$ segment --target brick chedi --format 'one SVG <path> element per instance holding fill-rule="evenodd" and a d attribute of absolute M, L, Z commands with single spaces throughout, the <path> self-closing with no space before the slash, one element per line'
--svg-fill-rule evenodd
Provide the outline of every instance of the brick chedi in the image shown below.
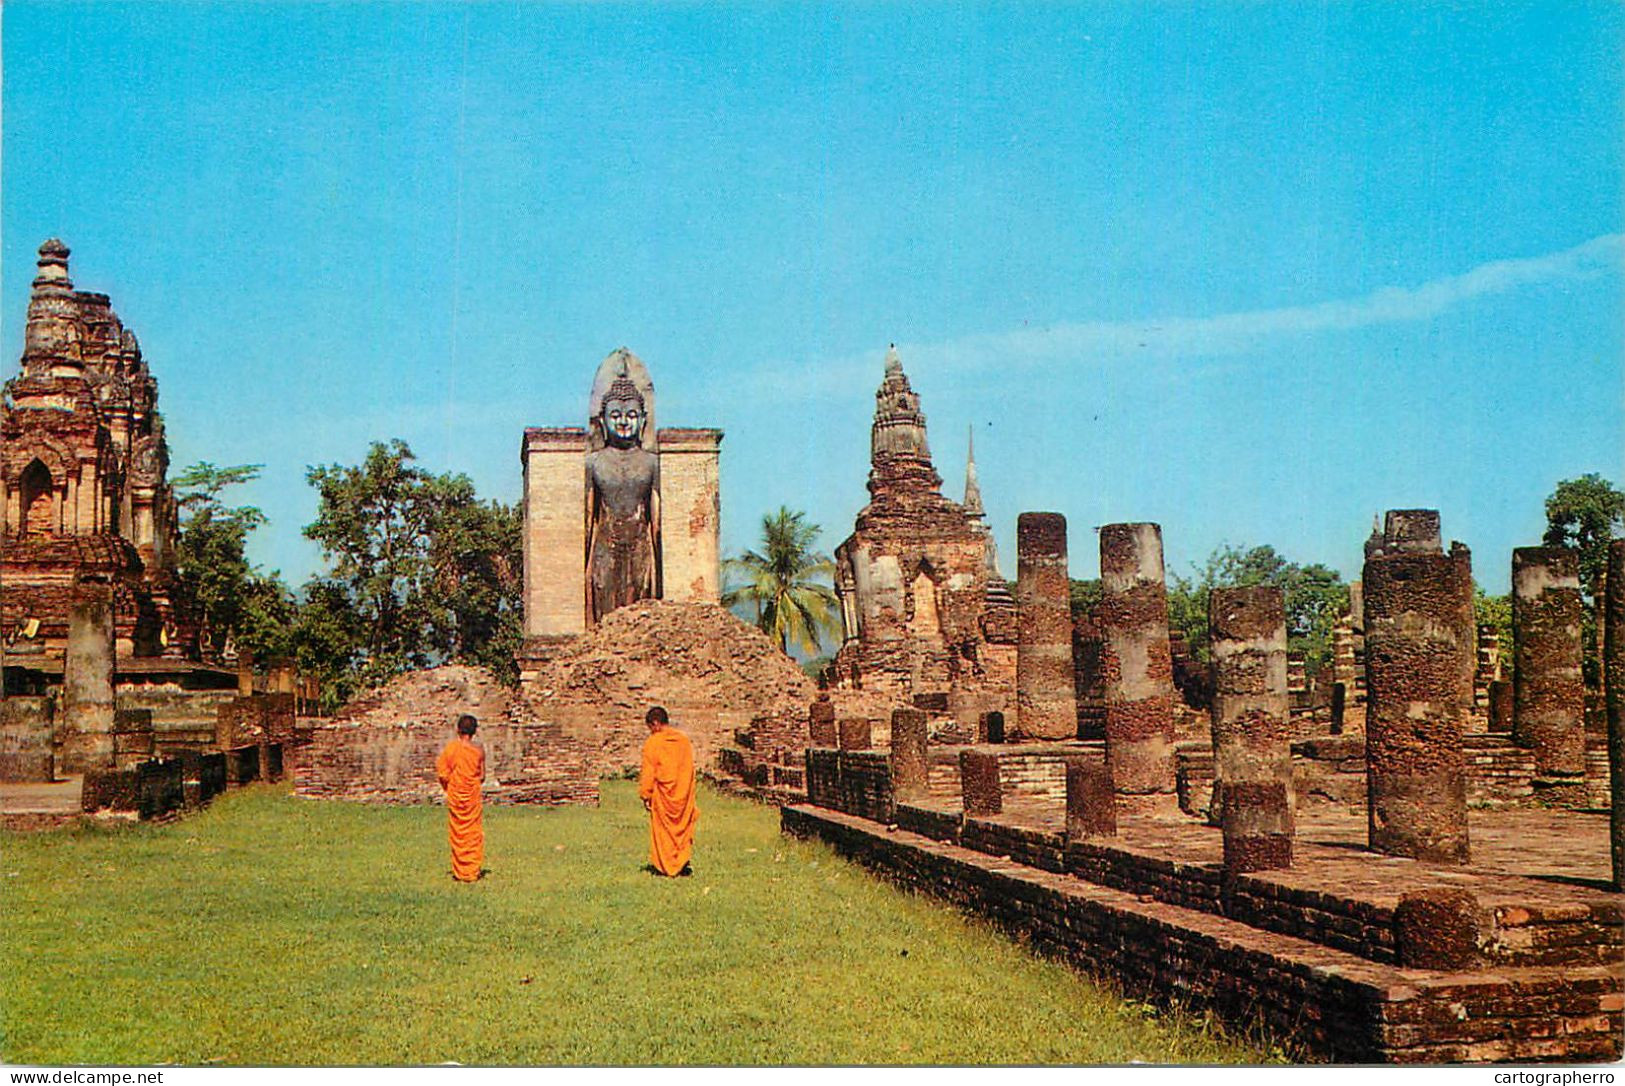
<path fill-rule="evenodd" d="M 1014 606 L 997 569 L 972 465 L 968 472 L 967 501 L 963 506 L 945 497 L 927 443 L 925 418 L 894 348 L 886 357 L 885 374 L 877 395 L 871 442 L 870 501 L 857 516 L 853 533 L 835 551 L 844 638 L 832 669 L 838 686 L 870 690 L 909 705 L 917 695 L 945 695 L 951 714 L 971 726 L 983 712 L 1014 706 L 1015 640 Z"/>
<path fill-rule="evenodd" d="M 0 568 L 0 620 L 7 635 L 20 634 L 7 651 L 12 665 L 32 657 L 45 671 L 59 668 L 66 648 L 74 585 L 82 580 L 106 584 L 112 592 L 112 619 L 118 655 L 180 658 L 195 654 L 196 632 L 173 600 L 177 510 L 166 476 L 168 453 L 157 403 L 157 382 L 145 364 L 134 334 L 123 326 L 103 294 L 75 290 L 68 274 L 68 247 L 53 239 L 41 246 L 28 309 L 20 374 L 6 383 L 0 411 L 0 515 L 6 540 Z"/>
<path fill-rule="evenodd" d="M 1449 555 L 1441 550 L 1437 512 L 1429 510 L 1389 511 L 1382 540 L 1368 543 L 1363 578 L 1367 657 L 1367 752 L 1369 844 L 1376 851 L 1442 863 L 1466 863 L 1469 850 L 1466 793 L 1466 763 L 1462 735 L 1472 696 L 1470 660 L 1476 649 L 1466 632 L 1472 625 L 1472 579 L 1464 548 L 1454 544 Z"/>

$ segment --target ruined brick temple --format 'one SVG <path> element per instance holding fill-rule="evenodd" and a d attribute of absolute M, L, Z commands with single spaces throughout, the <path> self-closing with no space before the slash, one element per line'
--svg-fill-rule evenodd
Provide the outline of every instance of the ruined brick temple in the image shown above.
<path fill-rule="evenodd" d="M 68 271 L 69 248 L 53 238 L 42 245 L 28 308 L 21 373 L 6 383 L 0 413 L 0 502 L 5 548 L 0 564 L 0 614 L 13 666 L 32 658 L 46 671 L 62 668 L 75 593 L 92 584 L 108 596 L 117 653 L 123 658 L 194 656 L 198 632 L 174 600 L 174 548 L 178 529 L 175 500 L 165 477 L 169 461 L 155 378 L 146 365 L 134 334 L 121 323 L 105 294 L 75 290 Z"/>
<path fill-rule="evenodd" d="M 524 432 L 524 641 L 517 694 L 476 669 L 449 667 L 403 675 L 324 722 L 299 717 L 295 675 L 262 693 L 245 667 L 230 691 L 182 690 L 197 638 L 173 597 L 175 517 L 153 379 L 103 296 L 72 290 L 65 246 L 46 243 L 31 298 L 22 375 L 6 385 L 0 465 L 6 670 L 60 693 L 60 709 L 37 691 L 0 700 L 0 781 L 84 772 L 84 804 L 161 813 L 198 802 L 231 783 L 280 774 L 287 748 L 298 795 L 393 803 L 435 801 L 432 761 L 458 711 L 476 712 L 492 753 L 487 793 L 494 803 L 596 803 L 600 776 L 636 765 L 646 706 L 663 702 L 722 784 L 779 802 L 784 832 L 820 839 L 884 877 L 986 918 L 1033 946 L 1145 997 L 1210 1012 L 1237 1029 L 1262 1024 L 1315 1058 L 1355 1062 L 1618 1061 L 1625 1027 L 1625 542 L 1614 544 L 1606 587 L 1606 722 L 1585 710 L 1576 553 L 1560 548 L 1520 548 L 1512 553 L 1514 682 L 1501 677 L 1498 644 L 1474 623 L 1472 553 L 1443 536 L 1437 510 L 1391 509 L 1374 529 L 1326 670 L 1312 680 L 1288 648 L 1284 596 L 1276 586 L 1215 589 L 1208 602 L 1211 662 L 1198 666 L 1169 624 L 1161 526 L 1139 521 L 1099 527 L 1100 598 L 1076 621 L 1069 601 L 1069 522 L 1060 512 L 1023 512 L 1017 520 L 1014 592 L 1001 575 L 971 454 L 962 503 L 946 498 L 927 443 L 925 416 L 895 350 L 888 352 L 874 412 L 867 502 L 835 557 L 844 638 L 819 690 L 769 638 L 720 607 L 718 430 L 655 427 L 655 387 L 644 364 L 622 348 L 598 366 L 584 426 Z M 156 675 L 190 707 L 166 723 L 137 700 Z"/>
<path fill-rule="evenodd" d="M 183 773 L 178 758 L 188 758 L 185 781 L 197 782 L 197 757 L 224 758 L 227 748 L 253 747 L 255 766 L 280 764 L 282 740 L 292 738 L 297 707 L 314 699 L 287 664 L 277 663 L 257 682 L 245 659 L 243 674 L 198 659 L 200 632 L 179 590 L 176 572 L 177 502 L 167 479 L 168 453 L 155 376 L 105 294 L 75 290 L 69 275 L 67 246 L 53 239 L 41 245 L 27 312 L 21 372 L 5 384 L 0 410 L 0 649 L 7 697 L 0 699 L 0 782 L 44 782 L 84 774 L 87 804 L 135 802 L 137 766 L 171 759 L 163 773 Z M 143 810 L 169 809 L 152 793 L 140 802 Z M 237 756 L 236 778 L 243 778 L 246 754 Z"/>
<path fill-rule="evenodd" d="M 920 705 L 970 736 L 987 713 L 1005 711 L 1015 700 L 1017 627 L 1015 603 L 999 571 L 992 535 L 987 523 L 972 456 L 968 462 L 964 503 L 946 498 L 929 450 L 925 417 L 895 348 L 887 352 L 871 433 L 870 501 L 857 515 L 853 533 L 836 548 L 837 583 L 844 637 L 831 673 L 838 688 L 867 690 L 903 705 Z"/>

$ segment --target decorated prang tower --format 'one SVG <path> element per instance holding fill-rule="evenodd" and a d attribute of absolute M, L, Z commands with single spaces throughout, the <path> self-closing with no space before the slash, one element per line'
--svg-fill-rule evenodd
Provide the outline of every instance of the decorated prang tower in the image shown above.
<path fill-rule="evenodd" d="M 0 632 L 6 640 L 6 665 L 51 674 L 62 669 L 76 597 L 95 595 L 110 601 L 110 621 L 118 658 L 196 656 L 197 632 L 173 601 L 177 511 L 166 475 L 168 452 L 157 404 L 157 383 L 144 362 L 135 337 L 111 310 L 108 295 L 75 290 L 68 274 L 69 248 L 53 238 L 42 244 L 28 309 L 21 373 L 6 383 L 0 410 L 0 514 L 4 534 L 0 566 Z"/>
<path fill-rule="evenodd" d="M 1006 583 L 999 574 L 972 459 L 967 465 L 966 504 L 946 499 L 927 444 L 925 419 L 894 347 L 886 354 L 884 379 L 877 393 L 871 442 L 870 501 L 857 515 L 854 533 L 836 549 L 837 586 L 845 637 L 832 668 L 838 686 L 883 692 L 901 703 L 919 705 L 954 717 L 970 730 L 981 713 L 1014 707 L 1016 636 L 1015 609 Z"/>

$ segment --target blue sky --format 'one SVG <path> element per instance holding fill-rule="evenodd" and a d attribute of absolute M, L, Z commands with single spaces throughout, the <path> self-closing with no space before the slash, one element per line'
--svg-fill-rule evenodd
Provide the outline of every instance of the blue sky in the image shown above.
<path fill-rule="evenodd" d="M 596 362 L 626 344 L 651 367 L 660 424 L 723 427 L 723 544 L 738 551 L 780 503 L 808 510 L 833 549 L 864 502 L 869 427 L 886 344 L 895 341 L 925 408 L 939 471 L 958 495 L 969 429 L 1008 575 L 1017 512 L 1051 508 L 1069 516 L 1074 576 L 1097 572 L 1092 526 L 1125 519 L 1161 522 L 1171 568 L 1184 571 L 1221 543 L 1261 544 L 1356 575 L 1372 513 L 1392 507 L 1440 507 L 1447 535 L 1472 545 L 1481 582 L 1504 592 L 1511 547 L 1539 540 L 1543 500 L 1558 480 L 1593 470 L 1625 483 L 1622 8 L 1615 4 L 927 6 L 49 5 L 4 6 L 0 339 L 15 374 L 35 247 L 49 235 L 68 242 L 77 286 L 109 293 L 159 378 L 174 463 L 264 463 L 264 478 L 241 493 L 271 516 L 251 552 L 298 583 L 320 563 L 299 529 L 315 515 L 306 465 L 360 460 L 369 441 L 403 437 L 429 470 L 467 472 L 486 496 L 516 500 L 523 427 L 582 424 Z"/>

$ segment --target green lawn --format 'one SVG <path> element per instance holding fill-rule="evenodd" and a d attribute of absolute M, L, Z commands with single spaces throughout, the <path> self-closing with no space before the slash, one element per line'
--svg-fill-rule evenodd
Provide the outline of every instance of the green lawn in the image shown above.
<path fill-rule="evenodd" d="M 1269 1054 L 1190 1023 L 1158 1018 L 935 903 L 888 888 L 820 846 L 781 838 L 776 810 L 705 792 L 693 878 L 662 880 L 647 874 L 645 817 L 630 783 L 610 781 L 599 810 L 486 809 L 488 877 L 473 886 L 452 883 L 440 808 L 386 808 L 297 800 L 282 788 L 258 786 L 223 796 L 206 812 L 177 823 L 0 836 L 1 977 L 0 1058 L 12 1063 L 225 1064 L 709 1064 L 1258 1062 Z"/>

